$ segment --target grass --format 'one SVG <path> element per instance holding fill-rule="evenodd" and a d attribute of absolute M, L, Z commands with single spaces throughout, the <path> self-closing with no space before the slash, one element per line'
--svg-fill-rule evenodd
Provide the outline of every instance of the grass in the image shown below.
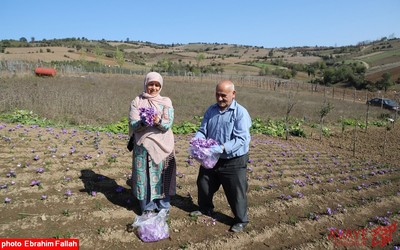
<path fill-rule="evenodd" d="M 143 80 L 141 76 L 94 74 L 81 77 L 67 76 L 51 78 L 28 77 L 16 78 L 5 78 L 0 81 L 0 99 L 2 103 L 0 107 L 0 119 L 27 124 L 38 124 L 45 126 L 69 127 L 74 126 L 83 129 L 117 132 L 125 131 L 127 127 L 127 118 L 131 100 L 143 91 Z M 334 108 L 325 119 L 326 126 L 340 124 L 342 119 L 365 121 L 366 106 L 364 101 L 347 100 L 337 89 L 335 96 L 330 89 L 320 87 L 319 92 L 309 92 L 309 84 L 303 83 L 287 82 L 277 86 L 268 80 L 252 78 L 232 79 L 236 84 L 236 100 L 248 109 L 254 123 L 265 127 L 269 125 L 275 127 L 280 124 L 286 113 L 289 101 L 295 103 L 290 115 L 290 123 L 295 125 L 301 122 L 303 127 L 308 124 L 319 123 L 319 112 L 328 99 Z M 165 84 L 161 94 L 170 97 L 173 103 L 175 111 L 175 132 L 183 133 L 195 132 L 207 107 L 215 102 L 214 92 L 216 83 L 220 80 L 219 77 L 190 79 L 183 77 L 168 77 L 164 79 Z M 369 113 L 370 121 L 378 121 L 380 116 L 389 112 L 374 107 Z M 361 99 L 367 93 L 358 93 Z M 349 95 L 354 93 L 348 90 Z"/>
<path fill-rule="evenodd" d="M 382 52 L 371 55 L 368 55 L 360 57 L 364 61 L 374 66 L 380 61 L 385 59 L 393 57 L 394 58 L 399 58 L 400 56 L 400 49 L 398 49 L 396 50 L 382 51 Z"/>

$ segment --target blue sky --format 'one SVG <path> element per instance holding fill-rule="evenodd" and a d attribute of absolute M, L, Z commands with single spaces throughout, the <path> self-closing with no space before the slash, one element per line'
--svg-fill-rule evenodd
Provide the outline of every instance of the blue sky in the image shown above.
<path fill-rule="evenodd" d="M 38 40 L 44 39 L 82 37 L 97 40 L 115 40 L 146 41 L 165 44 L 180 43 L 186 44 L 199 42 L 210 43 L 222 43 L 259 46 L 268 48 L 298 46 L 333 46 L 354 45 L 359 42 L 379 39 L 383 37 L 400 37 L 400 0 L 249 0 L 245 1 L 227 0 L 203 0 L 199 1 L 181 0 L 155 0 L 151 1 L 119 0 L 67 0 L 2 0 L 0 6 L 0 39 L 13 39 L 18 40 L 22 37 Z"/>

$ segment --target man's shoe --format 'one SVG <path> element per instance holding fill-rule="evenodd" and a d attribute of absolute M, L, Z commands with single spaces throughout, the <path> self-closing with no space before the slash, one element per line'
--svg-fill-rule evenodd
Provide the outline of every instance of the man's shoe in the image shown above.
<path fill-rule="evenodd" d="M 242 232 L 246 226 L 248 224 L 246 223 L 237 223 L 233 225 L 230 229 L 230 231 L 235 232 L 235 233 Z"/>
<path fill-rule="evenodd" d="M 192 211 L 190 214 L 191 217 L 199 216 L 203 215 L 201 211 L 197 210 L 198 211 Z"/>
<path fill-rule="evenodd" d="M 196 210 L 198 211 L 192 211 L 190 214 L 191 217 L 197 217 L 202 215 L 211 216 L 213 215 L 213 211 L 212 210 L 206 211 Z"/>

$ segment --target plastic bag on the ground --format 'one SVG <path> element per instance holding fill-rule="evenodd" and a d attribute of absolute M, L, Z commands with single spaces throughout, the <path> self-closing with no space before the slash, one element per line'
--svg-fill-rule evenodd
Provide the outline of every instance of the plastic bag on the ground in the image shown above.
<path fill-rule="evenodd" d="M 137 233 L 139 238 L 144 242 L 153 242 L 161 240 L 169 237 L 169 228 L 167 222 L 167 209 L 163 209 L 158 213 L 153 213 L 141 215 L 136 217 L 134 223 L 133 221 L 132 227 L 137 229 Z"/>

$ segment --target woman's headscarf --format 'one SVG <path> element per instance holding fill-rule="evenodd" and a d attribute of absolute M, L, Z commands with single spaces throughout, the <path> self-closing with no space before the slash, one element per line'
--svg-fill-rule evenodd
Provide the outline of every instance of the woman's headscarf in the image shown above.
<path fill-rule="evenodd" d="M 129 123 L 133 120 L 138 121 L 140 120 L 139 112 L 139 108 L 145 108 L 152 107 L 157 110 L 157 113 L 160 119 L 169 119 L 168 108 L 173 108 L 171 100 L 167 97 L 163 97 L 159 94 L 163 86 L 163 78 L 158 72 L 149 72 L 144 79 L 144 92 L 133 100 L 131 104 L 129 119 Z M 135 135 L 136 144 L 139 145 L 143 144 L 146 149 L 155 163 L 158 164 L 174 151 L 174 138 L 171 128 L 164 132 L 157 128 L 153 127 L 147 127 L 146 129 L 136 132 Z M 151 81 L 156 81 L 160 83 L 161 87 L 158 95 L 152 96 L 146 93 L 146 85 Z M 159 109 L 162 105 L 163 110 Z M 130 129 L 130 135 L 133 133 Z"/>

